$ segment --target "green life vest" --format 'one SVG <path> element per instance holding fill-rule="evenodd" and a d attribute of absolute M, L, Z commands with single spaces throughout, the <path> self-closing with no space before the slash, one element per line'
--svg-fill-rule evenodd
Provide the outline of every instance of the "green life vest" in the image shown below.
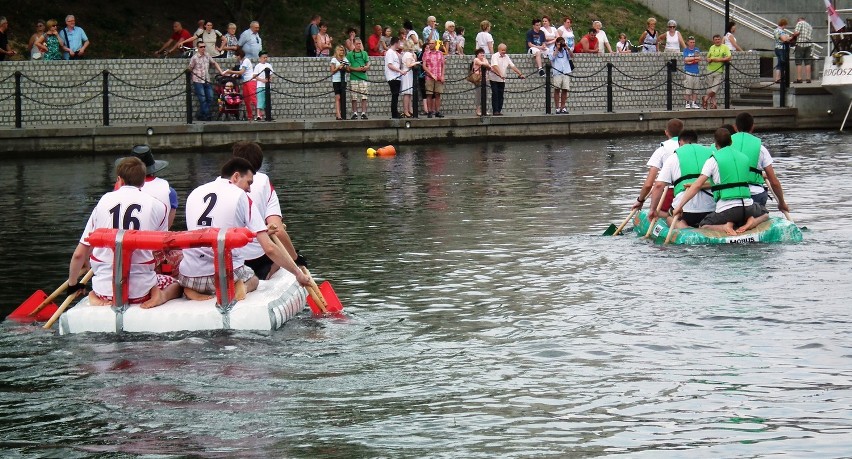
<path fill-rule="evenodd" d="M 760 152 L 762 143 L 760 139 L 748 133 L 740 132 L 731 136 L 732 144 L 731 146 L 745 154 L 749 158 L 750 175 L 748 181 L 750 184 L 764 186 L 764 179 L 761 170 L 757 168 L 760 156 Z"/>
<path fill-rule="evenodd" d="M 717 151 L 712 154 L 718 165 L 720 178 L 720 182 L 711 187 L 715 201 L 725 200 L 744 199 L 751 198 L 751 194 L 748 186 L 748 178 L 750 173 L 749 166 L 749 158 L 744 154 L 730 146 Z"/>
<path fill-rule="evenodd" d="M 673 184 L 674 188 L 674 195 L 676 196 L 685 190 L 685 185 L 693 183 L 699 177 L 704 164 L 712 155 L 712 150 L 704 146 L 696 144 L 685 144 L 677 149 L 676 152 L 679 162 L 681 175 Z"/>

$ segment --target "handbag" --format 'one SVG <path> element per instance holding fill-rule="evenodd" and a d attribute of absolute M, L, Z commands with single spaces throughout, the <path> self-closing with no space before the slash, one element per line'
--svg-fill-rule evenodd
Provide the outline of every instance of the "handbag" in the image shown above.
<path fill-rule="evenodd" d="M 43 54 L 37 47 L 33 47 L 33 49 L 30 56 L 32 60 L 38 60 L 42 59 L 43 55 Z"/>
<path fill-rule="evenodd" d="M 568 64 L 569 62 L 570 69 L 573 71 L 575 69 L 575 65 L 573 59 L 569 59 Z"/>
<path fill-rule="evenodd" d="M 471 72 L 466 78 L 469 82 L 475 85 L 479 85 L 481 82 L 481 74 L 478 72 Z"/>
<path fill-rule="evenodd" d="M 473 62 L 471 62 L 469 69 L 469 73 L 466 78 L 466 80 L 475 85 L 479 85 L 481 82 L 481 74 L 482 73 L 473 71 Z"/>

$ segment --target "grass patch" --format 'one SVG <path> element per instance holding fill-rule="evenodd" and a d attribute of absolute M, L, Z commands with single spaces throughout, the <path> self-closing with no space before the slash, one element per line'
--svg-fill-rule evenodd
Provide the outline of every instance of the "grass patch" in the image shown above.
<path fill-rule="evenodd" d="M 487 18 L 491 23 L 495 43 L 506 43 L 510 53 L 525 53 L 525 34 L 533 17 L 551 16 L 555 27 L 561 25 L 563 16 L 570 16 L 574 23 L 575 34 L 582 35 L 594 20 L 601 20 L 613 47 L 620 32 L 624 32 L 635 46 L 645 26 L 646 18 L 656 15 L 644 6 L 629 0 L 553 0 L 546 2 L 531 0 L 459 0 L 452 2 L 436 2 L 421 0 L 366 0 L 368 36 L 374 24 L 381 24 L 398 30 L 406 19 L 410 19 L 419 33 L 425 25 L 426 16 L 436 15 L 441 32 L 446 19 L 466 28 L 466 52 L 471 54 L 480 22 Z M 179 20 L 192 33 L 200 10 L 192 3 L 155 0 L 138 3 L 119 4 L 98 0 L 73 4 L 50 0 L 43 1 L 19 0 L 4 12 L 10 22 L 10 37 L 14 48 L 22 53 L 38 19 L 57 19 L 62 25 L 66 14 L 75 13 L 78 25 L 85 29 L 92 43 L 88 51 L 93 58 L 150 56 L 170 35 L 172 21 Z M 271 1 L 256 0 L 241 2 L 248 5 L 241 15 L 260 19 L 265 45 L 273 55 L 302 56 L 304 52 L 304 30 L 310 16 L 318 12 L 327 23 L 336 45 L 345 41 L 345 30 L 350 27 L 360 28 L 360 0 L 345 0 L 341 2 Z M 235 13 L 227 7 L 236 3 L 231 0 L 215 0 L 207 3 L 201 11 L 212 16 L 203 18 L 213 21 L 216 28 L 224 33 L 228 22 L 236 22 L 240 32 L 246 28 L 248 20 L 235 20 Z M 698 47 L 705 50 L 711 45 L 707 37 L 698 37 Z M 657 16 L 658 25 L 664 25 L 669 18 Z M 680 30 L 684 37 L 694 33 L 687 30 Z"/>

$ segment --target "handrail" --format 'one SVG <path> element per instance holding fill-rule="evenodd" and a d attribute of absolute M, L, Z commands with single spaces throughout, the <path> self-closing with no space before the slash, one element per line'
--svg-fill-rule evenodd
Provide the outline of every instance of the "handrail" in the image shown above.
<path fill-rule="evenodd" d="M 767 38 L 774 39 L 772 31 L 778 24 L 760 15 L 740 6 L 730 3 L 730 16 L 732 20 L 736 21 L 738 25 L 741 25 Z M 697 3 L 722 15 L 726 14 L 723 0 L 693 0 Z M 814 43 L 815 51 L 822 52 L 824 49 L 822 45 Z"/>
<path fill-rule="evenodd" d="M 832 53 L 836 48 L 832 44 L 832 37 L 839 37 L 842 41 L 847 35 L 852 35 L 852 31 L 848 31 L 830 32 L 833 26 L 831 22 L 831 17 L 827 17 L 827 30 L 826 45 L 828 49 L 832 49 Z M 852 15 L 852 9 L 836 9 L 835 11 L 839 16 L 843 17 L 844 15 L 848 17 Z"/>

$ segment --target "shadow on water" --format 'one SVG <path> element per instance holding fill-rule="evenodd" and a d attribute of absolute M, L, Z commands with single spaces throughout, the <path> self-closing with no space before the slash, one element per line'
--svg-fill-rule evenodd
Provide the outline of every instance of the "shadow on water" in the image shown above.
<path fill-rule="evenodd" d="M 316 320 L 302 315 L 273 333 L 217 332 L 161 336 L 97 335 L 59 337 L 31 326 L 0 323 L 0 448 L 13 456 L 88 457 L 93 455 L 243 457 L 370 457 L 401 456 L 460 457 L 598 456 L 657 457 L 695 449 L 719 457 L 794 456 L 842 457 L 852 448 L 850 347 L 850 205 L 848 181 L 852 152 L 844 137 L 830 132 L 764 134 L 797 221 L 811 228 L 800 245 L 658 247 L 637 240 L 635 236 L 599 237 L 606 226 L 627 216 L 657 137 L 402 147 L 395 158 L 367 158 L 360 148 L 268 152 L 265 167 L 279 193 L 289 232 L 317 275 L 331 279 L 346 306 L 346 320 Z M 6 314 L 36 289 L 51 290 L 64 280 L 69 256 L 98 197 L 112 186 L 112 157 L 17 159 L 0 169 L 2 222 L 0 306 Z M 183 200 L 194 187 L 213 178 L 226 153 L 156 154 L 171 163 L 163 173 Z M 826 182 L 839 189 L 826 193 Z"/>

